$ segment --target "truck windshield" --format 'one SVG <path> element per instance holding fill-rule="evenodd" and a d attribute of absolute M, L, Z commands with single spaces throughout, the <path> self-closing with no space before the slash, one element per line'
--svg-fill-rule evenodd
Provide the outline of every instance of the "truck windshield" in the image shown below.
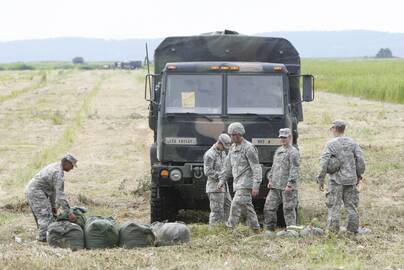
<path fill-rule="evenodd" d="M 265 114 L 278 115 L 283 114 L 283 81 L 281 75 L 271 75 L 267 76 L 259 75 L 228 75 L 228 89 L 227 93 L 228 107 L 228 114 L 247 114 L 251 113 L 256 114 Z"/>
<path fill-rule="evenodd" d="M 167 82 L 165 106 L 166 113 L 187 113 L 210 114 L 221 114 L 222 110 L 222 82 L 223 80 L 221 75 L 169 75 L 167 78 Z"/>

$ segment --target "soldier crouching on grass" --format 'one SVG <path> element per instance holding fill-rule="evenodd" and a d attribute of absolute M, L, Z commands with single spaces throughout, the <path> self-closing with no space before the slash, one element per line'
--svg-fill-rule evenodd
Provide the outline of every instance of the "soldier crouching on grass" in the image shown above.
<path fill-rule="evenodd" d="M 65 197 L 64 188 L 64 171 L 68 172 L 77 166 L 77 159 L 67 153 L 60 162 L 53 163 L 40 170 L 30 181 L 25 190 L 27 200 L 36 221 L 38 229 L 37 240 L 42 242 L 46 242 L 46 235 L 48 226 L 53 220 L 53 215 L 57 215 L 57 208 L 60 207 L 67 213 L 70 221 L 73 222 L 77 219 L 71 211 L 69 205 Z"/>
<path fill-rule="evenodd" d="M 286 226 L 296 225 L 296 210 L 298 199 L 297 189 L 298 185 L 300 157 L 299 152 L 296 148 L 291 145 L 291 132 L 289 128 L 279 129 L 279 136 L 282 145 L 276 150 L 272 167 L 268 176 L 268 188 L 269 190 L 264 207 L 264 224 L 267 230 L 273 231 L 275 229 L 277 222 L 277 211 L 280 204 L 283 204 L 283 210 Z"/>
<path fill-rule="evenodd" d="M 324 191 L 324 182 L 330 160 L 335 157 L 338 160 L 340 165 L 338 170 L 330 174 L 330 179 L 326 196 L 326 205 L 328 209 L 328 213 L 327 228 L 332 231 L 338 233 L 340 228 L 340 212 L 343 203 L 348 213 L 348 220 L 347 231 L 357 233 L 359 226 L 358 203 L 359 205 L 359 193 L 357 187 L 365 170 L 365 163 L 362 151 L 359 145 L 351 138 L 344 135 L 346 125 L 344 121 L 340 120 L 334 120 L 330 129 L 334 136 L 334 138 L 328 141 L 320 157 L 320 172 L 316 179 L 319 184 L 320 191 Z"/>
<path fill-rule="evenodd" d="M 224 222 L 228 219 L 231 201 L 231 197 L 227 183 L 226 183 L 224 187 L 220 189 L 217 188 L 220 174 L 223 168 L 224 163 L 226 158 L 226 154 L 225 149 L 229 149 L 231 145 L 231 138 L 226 134 L 221 134 L 218 138 L 217 142 L 204 154 L 204 173 L 207 177 L 206 190 L 209 199 L 211 212 L 209 218 L 209 225 L 213 226 Z"/>
<path fill-rule="evenodd" d="M 219 177 L 218 189 L 223 188 L 229 177 L 233 177 L 233 189 L 235 192 L 231 205 L 229 217 L 226 226 L 233 229 L 239 222 L 241 213 L 246 213 L 247 222 L 256 234 L 260 232 L 260 227 L 252 201 L 252 197 L 258 196 L 260 184 L 262 180 L 262 169 L 260 164 L 256 147 L 245 139 L 243 137 L 245 130 L 241 123 L 235 122 L 228 127 L 228 132 L 231 137 L 233 143 L 230 149 L 222 172 Z"/>

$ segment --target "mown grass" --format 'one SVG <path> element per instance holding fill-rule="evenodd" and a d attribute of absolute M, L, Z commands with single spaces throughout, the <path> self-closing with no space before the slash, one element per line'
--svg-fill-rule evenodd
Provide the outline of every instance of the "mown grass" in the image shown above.
<path fill-rule="evenodd" d="M 304 74 L 311 74 L 315 76 L 315 89 L 321 91 L 327 91 L 339 94 L 351 96 L 356 96 L 368 99 L 396 103 L 404 103 L 404 59 L 379 60 L 375 59 L 335 59 L 329 60 L 323 59 L 304 59 L 302 62 L 302 69 Z"/>
<path fill-rule="evenodd" d="M 41 72 L 39 79 L 31 85 L 27 87 L 21 88 L 23 89 L 18 89 L 11 92 L 10 94 L 6 95 L 0 95 L 0 104 L 5 101 L 16 98 L 17 97 L 28 92 L 35 90 L 42 87 L 46 86 L 48 82 L 47 76 L 47 72 L 46 71 L 42 71 L 44 72 Z"/>
<path fill-rule="evenodd" d="M 61 137 L 56 143 L 41 150 L 36 159 L 34 160 L 27 166 L 22 170 L 18 172 L 17 177 L 10 182 L 24 183 L 26 179 L 30 179 L 38 169 L 60 157 L 60 154 L 66 152 L 70 147 L 73 143 L 79 129 L 87 117 L 93 97 L 96 96 L 100 89 L 100 87 L 104 78 L 101 78 L 95 85 L 91 91 L 85 96 L 80 106 L 73 119 L 65 129 Z M 60 124 L 62 120 L 56 116 L 52 118 L 53 124 Z"/>
<path fill-rule="evenodd" d="M 404 172 L 403 150 L 400 146 L 403 139 L 403 106 L 369 101 L 356 98 L 348 98 L 320 92 L 313 103 L 304 104 L 305 121 L 299 125 L 300 135 L 301 162 L 300 209 L 301 217 L 299 224 L 313 224 L 324 228 L 327 216 L 327 210 L 324 204 L 324 194 L 319 192 L 317 184 L 313 180 L 318 171 L 318 158 L 329 135 L 329 123 L 337 117 L 349 121 L 347 134 L 354 137 L 363 147 L 367 163 L 367 170 L 364 176 L 366 183 L 361 190 L 360 215 L 362 224 L 368 224 L 374 233 L 368 235 L 340 236 L 330 235 L 326 237 L 285 239 L 254 235 L 247 227 L 242 225 L 231 231 L 222 226 L 211 229 L 208 225 L 197 223 L 199 217 L 194 217 L 189 226 L 192 232 L 192 242 L 181 246 L 162 247 L 128 250 L 117 248 L 105 250 L 86 250 L 75 252 L 53 248 L 33 242 L 36 230 L 32 216 L 20 200 L 3 209 L 0 216 L 0 259 L 3 269 L 276 269 L 403 269 L 404 235 L 404 206 L 402 202 L 404 187 L 401 180 Z M 111 169 L 103 174 L 102 169 L 107 165 L 100 159 L 95 168 L 84 165 L 91 160 L 91 155 L 87 157 L 82 152 L 79 170 L 84 171 L 75 182 L 72 175 L 67 176 L 67 192 L 70 202 L 76 202 L 89 208 L 89 215 L 114 216 L 120 224 L 123 219 L 145 220 L 149 215 L 148 204 L 147 179 L 142 175 L 150 169 L 140 167 L 136 172 L 137 178 L 133 176 L 134 172 L 125 167 L 125 177 L 115 177 L 115 171 L 122 170 L 123 157 L 114 156 Z M 90 129 L 95 129 L 99 135 L 94 141 L 110 135 L 115 141 L 126 140 L 136 133 L 136 129 L 124 137 L 120 129 L 109 129 L 111 133 L 103 134 L 98 127 L 107 123 L 107 118 L 119 113 L 114 109 L 108 115 L 101 111 L 97 116 L 97 126 L 89 125 Z M 135 90 L 127 88 L 132 93 L 136 93 L 136 99 L 143 99 L 143 80 L 133 78 L 130 72 L 131 81 L 139 84 Z M 119 104 L 123 106 L 134 103 L 135 99 L 119 99 Z M 130 140 L 138 149 L 142 149 L 141 140 Z M 73 137 L 75 142 L 84 148 L 86 141 Z M 23 244 L 16 243 L 13 234 L 25 240 Z M 141 114 L 146 114 L 147 102 L 143 103 Z M 84 184 L 89 177 L 94 179 L 90 185 Z M 97 155 L 112 155 L 109 150 Z M 112 85 L 102 89 L 120 89 Z M 128 147 L 108 144 L 109 149 L 115 147 Z M 141 161 L 137 159 L 130 167 L 136 166 Z M 133 151 L 130 155 L 139 156 L 139 152 Z M 148 123 L 139 119 L 136 124 Z M 110 95 L 111 99 L 119 97 L 119 91 L 116 96 Z M 385 141 L 387 129 L 389 140 Z M 20 183 L 14 183 L 21 188 Z M 132 184 L 135 180 L 138 185 Z"/>

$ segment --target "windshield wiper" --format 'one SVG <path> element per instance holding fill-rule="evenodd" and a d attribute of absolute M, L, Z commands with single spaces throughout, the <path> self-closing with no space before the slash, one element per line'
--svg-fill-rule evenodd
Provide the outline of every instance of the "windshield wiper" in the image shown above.
<path fill-rule="evenodd" d="M 186 112 L 184 113 L 177 113 L 180 115 L 195 116 L 200 117 L 206 119 L 211 122 L 212 121 L 214 121 L 211 118 L 205 115 L 196 113 Z M 177 115 L 175 115 L 168 115 L 168 117 L 173 117 Z"/>
<path fill-rule="evenodd" d="M 239 115 L 244 115 L 255 116 L 259 118 L 264 119 L 269 121 L 277 119 L 277 120 L 281 119 L 281 116 L 267 116 L 254 113 L 243 113 Z"/>

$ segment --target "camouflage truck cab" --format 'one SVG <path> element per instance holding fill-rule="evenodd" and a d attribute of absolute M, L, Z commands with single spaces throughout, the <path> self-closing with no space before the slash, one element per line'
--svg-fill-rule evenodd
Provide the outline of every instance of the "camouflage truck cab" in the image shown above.
<path fill-rule="evenodd" d="M 289 127 L 293 132 L 293 143 L 297 145 L 298 133 L 297 128 L 298 122 L 303 120 L 300 87 L 300 59 L 296 50 L 287 40 L 279 38 L 255 37 L 232 34 L 228 35 L 215 34 L 189 37 L 173 37 L 165 39 L 155 51 L 155 74 L 146 75 L 146 84 L 151 86 L 149 95 L 149 126 L 154 132 L 154 142 L 150 148 L 151 171 L 151 221 L 174 220 L 179 209 L 209 209 L 208 199 L 205 192 L 206 177 L 203 173 L 203 155 L 216 140 L 219 134 L 227 131 L 228 125 L 233 122 L 241 122 L 246 130 L 245 138 L 258 147 L 260 162 L 263 168 L 263 182 L 261 186 L 259 198 L 254 201 L 254 205 L 261 211 L 267 194 L 266 175 L 271 167 L 274 153 L 280 142 L 278 138 L 279 129 Z M 310 102 L 313 98 L 313 76 L 303 75 L 303 100 Z"/>

